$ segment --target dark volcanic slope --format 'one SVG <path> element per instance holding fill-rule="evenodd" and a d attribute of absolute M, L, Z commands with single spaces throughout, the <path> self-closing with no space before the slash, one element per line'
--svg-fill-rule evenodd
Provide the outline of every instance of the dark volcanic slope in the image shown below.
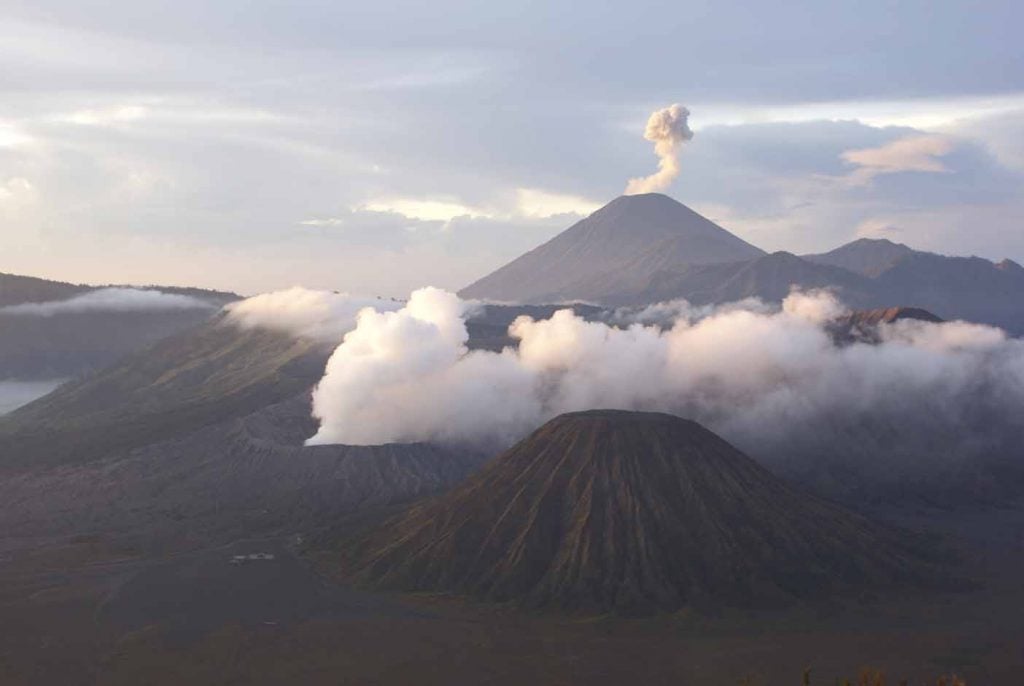
<path fill-rule="evenodd" d="M 350 560 L 355 578 L 381 586 L 412 590 L 442 590 L 475 595 L 494 600 L 593 611 L 630 611 L 671 610 L 707 599 L 738 603 L 785 598 L 847 587 L 884 586 L 921 580 L 923 567 L 899 535 L 835 505 L 801 493 L 776 478 L 719 437 L 695 423 L 669 415 L 615 411 L 592 411 L 558 416 L 450 493 L 418 505 L 362 538 Z"/>
<path fill-rule="evenodd" d="M 424 444 L 397 444 L 378 446 L 302 446 L 303 440 L 316 429 L 305 392 L 280 404 L 128 451 L 111 453 L 90 461 L 13 473 L 0 480 L 0 529 L 23 536 L 94 533 L 140 539 L 135 545 L 161 547 L 186 538 L 207 544 L 282 531 L 294 532 L 330 522 L 340 516 L 361 509 L 406 501 L 451 487 L 479 464 L 478 456 Z"/>
<path fill-rule="evenodd" d="M 282 531 L 304 530 L 362 508 L 387 505 L 434 493 L 457 482 L 481 461 L 476 455 L 425 445 L 345 446 L 302 446 L 317 427 L 310 408 L 310 389 L 320 378 L 334 345 L 262 329 L 244 330 L 217 320 L 165 340 L 81 381 L 70 383 L 0 420 L 0 529 L 23 537 L 91 533 L 121 537 L 137 546 L 175 546 L 212 543 Z"/>
<path fill-rule="evenodd" d="M 619 197 L 549 241 L 462 290 L 461 297 L 536 303 L 594 297 L 590 289 L 609 290 L 612 285 L 594 284 L 593 279 L 614 278 L 616 269 L 631 263 L 630 278 L 642 280 L 654 270 L 673 265 L 733 262 L 755 258 L 763 252 L 676 201 L 660 193 Z"/>
<path fill-rule="evenodd" d="M 332 346 L 267 330 L 242 330 L 217 320 L 167 338 L 95 374 L 63 386 L 56 391 L 0 419 L 0 469 L 86 461 L 179 436 L 226 419 L 239 417 L 307 391 L 321 376 Z"/>

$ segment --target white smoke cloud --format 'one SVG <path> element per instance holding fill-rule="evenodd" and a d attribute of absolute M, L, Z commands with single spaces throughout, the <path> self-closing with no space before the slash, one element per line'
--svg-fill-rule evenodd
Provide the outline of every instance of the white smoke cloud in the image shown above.
<path fill-rule="evenodd" d="M 314 411 L 322 426 L 310 443 L 374 444 L 391 442 L 434 441 L 503 446 L 531 431 L 541 422 L 563 412 L 599 408 L 659 410 L 697 419 L 757 457 L 799 472 L 811 463 L 855 454 L 866 472 L 889 473 L 911 464 L 937 466 L 1002 450 L 1024 427 L 1024 344 L 991 327 L 962 323 L 901 322 L 884 327 L 881 344 L 836 345 L 825 326 L 844 309 L 830 293 L 792 293 L 780 308 L 730 306 L 708 313 L 677 306 L 674 324 L 617 326 L 583 319 L 564 309 L 545 321 L 520 316 L 509 328 L 519 350 L 466 352 L 465 304 L 444 290 L 424 289 L 414 293 L 407 307 L 393 313 L 365 310 L 332 357 L 314 397 Z"/>
<path fill-rule="evenodd" d="M 47 317 L 64 314 L 102 312 L 139 312 L 202 309 L 214 309 L 213 305 L 201 299 L 181 294 L 167 293 L 161 291 L 114 287 L 91 291 L 63 300 L 20 304 L 0 307 L 0 314 L 9 315 Z"/>
<path fill-rule="evenodd" d="M 680 170 L 678 156 L 681 145 L 693 137 L 693 133 L 688 124 L 689 110 L 681 105 L 674 104 L 668 107 L 653 112 L 648 119 L 644 134 L 645 139 L 654 143 L 655 153 L 659 157 L 658 171 L 650 176 L 632 179 L 628 182 L 625 193 L 629 195 L 662 191 L 678 177 Z"/>
<path fill-rule="evenodd" d="M 437 440 L 458 442 L 484 439 L 511 440 L 540 417 L 532 389 L 533 378 L 512 353 L 467 352 L 468 335 L 464 320 L 468 305 L 452 294 L 432 287 L 414 291 L 403 310 L 379 312 L 368 308 L 358 313 L 358 323 L 330 358 L 324 377 L 313 394 L 314 413 L 321 421 L 320 430 L 308 443 L 374 444 L 401 441 Z M 496 404 L 501 404 L 502 421 L 495 423 Z"/>
<path fill-rule="evenodd" d="M 296 336 L 335 342 L 340 341 L 347 332 L 355 328 L 357 314 L 366 307 L 379 311 L 390 311 L 402 308 L 405 303 L 399 301 L 353 295 L 322 290 L 316 290 L 294 287 L 289 289 L 259 295 L 226 305 L 228 321 L 242 328 L 265 328 L 284 332 Z"/>
<path fill-rule="evenodd" d="M 627 326 L 632 324 L 657 325 L 663 328 L 669 328 L 681 319 L 696 321 L 715 314 L 721 314 L 736 310 L 742 310 L 767 314 L 777 311 L 777 306 L 765 302 L 759 299 L 750 297 L 739 301 L 717 305 L 710 305 L 695 306 L 682 298 L 640 306 L 624 306 L 612 310 L 605 321 L 616 326 Z"/>

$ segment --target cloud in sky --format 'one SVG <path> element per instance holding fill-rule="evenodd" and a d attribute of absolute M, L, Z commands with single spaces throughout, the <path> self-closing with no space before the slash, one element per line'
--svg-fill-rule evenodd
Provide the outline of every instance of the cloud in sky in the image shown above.
<path fill-rule="evenodd" d="M 949 173 L 950 169 L 941 160 L 954 149 L 954 143 L 949 137 L 937 135 L 912 135 L 874 148 L 856 149 L 843 152 L 840 158 L 857 168 L 848 176 L 853 184 L 866 184 L 879 175 L 906 172 Z"/>
<path fill-rule="evenodd" d="M 576 195 L 553 192 L 535 188 L 515 188 L 513 197 L 496 199 L 491 207 L 474 207 L 463 204 L 457 199 L 449 197 L 421 198 L 406 198 L 400 197 L 374 200 L 352 209 L 358 211 L 398 214 L 409 219 L 427 222 L 449 222 L 455 218 L 500 219 L 510 220 L 521 219 L 545 219 L 560 215 L 571 215 L 584 216 L 599 208 L 601 203 Z M 303 222 L 312 225 L 328 225 L 322 221 L 316 224 Z M 334 221 L 337 226 L 342 221 L 335 219 L 326 221 Z"/>
<path fill-rule="evenodd" d="M 300 225 L 305 226 L 322 228 L 325 227 L 337 227 L 345 225 L 345 220 L 337 217 L 322 217 L 318 218 L 313 218 L 304 220 L 300 222 Z"/>
<path fill-rule="evenodd" d="M 602 203 L 576 195 L 557 193 L 539 189 L 519 188 L 516 190 L 517 200 L 517 212 L 527 217 L 542 218 L 548 218 L 559 215 L 574 215 L 583 216 L 588 215 L 600 207 Z"/>
<path fill-rule="evenodd" d="M 272 2 L 178 3 L 172 13 L 160 2 L 105 9 L 62 0 L 43 9 L 26 3 L 0 11 L 0 80 L 7 96 L 0 126 L 0 186 L 24 179 L 33 192 L 0 199 L 0 218 L 16 230 L 0 232 L 1 269 L 81 281 L 183 282 L 255 292 L 296 284 L 395 295 L 428 281 L 456 289 L 573 223 L 562 211 L 584 214 L 620 193 L 627 174 L 650 166 L 650 149 L 637 139 L 652 104 L 685 97 L 697 137 L 687 145 L 677 198 L 695 207 L 719 207 L 737 232 L 768 249 L 819 250 L 849 239 L 867 218 L 909 212 L 939 216 L 941 225 L 925 236 L 931 249 L 962 249 L 948 238 L 970 211 L 1010 226 L 1022 216 L 1009 197 L 1022 188 L 1015 122 L 1024 103 L 1024 45 L 1002 39 L 1007 26 L 1019 24 L 1021 9 L 1007 4 L 966 20 L 954 7 L 938 7 L 925 27 L 910 9 L 869 2 L 856 7 L 751 9 L 732 2 L 716 3 L 696 26 L 684 9 L 657 9 L 657 28 L 647 19 L 654 5 L 612 22 L 604 12 L 576 18 L 572 33 L 562 30 L 567 3 L 557 0 L 526 13 L 450 0 L 431 8 L 385 1 L 355 15 L 330 5 L 283 8 Z M 843 190 L 825 188 L 820 178 L 850 173 L 841 153 L 879 148 L 899 139 L 938 135 L 957 140 L 957 149 L 936 158 L 948 173 L 892 174 L 892 164 L 858 165 L 874 182 Z M 1006 236 L 970 248 L 986 256 L 1024 258 L 1024 239 Z M 916 46 L 911 59 L 900 42 L 885 40 L 892 25 Z M 736 48 L 725 54 L 716 45 L 722 34 L 737 37 Z M 748 66 L 766 53 L 774 58 L 755 71 Z M 941 219 L 954 199 L 960 218 Z M 677 65 L 698 63 L 703 70 L 680 72 Z M 836 36 L 862 37 L 853 47 Z M 986 185 L 1003 194 L 982 197 Z M 900 226 L 924 226 L 903 216 Z"/>
<path fill-rule="evenodd" d="M 902 231 L 894 221 L 880 217 L 875 217 L 861 222 L 856 228 L 856 236 L 859 238 L 865 238 L 897 240 Z"/>
<path fill-rule="evenodd" d="M 0 203 L 5 203 L 9 204 L 26 201 L 34 195 L 35 189 L 32 183 L 23 177 L 13 177 L 0 184 Z"/>
<path fill-rule="evenodd" d="M 370 201 L 357 209 L 373 212 L 390 213 L 399 214 L 407 218 L 425 221 L 437 221 L 446 222 L 457 217 L 484 217 L 492 215 L 486 210 L 469 207 L 454 200 L 440 199 L 391 198 Z"/>

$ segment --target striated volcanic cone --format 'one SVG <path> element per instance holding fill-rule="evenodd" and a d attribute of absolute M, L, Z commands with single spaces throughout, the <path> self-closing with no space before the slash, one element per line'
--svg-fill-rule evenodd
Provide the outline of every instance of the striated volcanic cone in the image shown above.
<path fill-rule="evenodd" d="M 454 592 L 496 601 L 590 612 L 640 612 L 669 611 L 706 602 L 746 605 L 843 590 L 915 585 L 932 578 L 931 567 L 903 533 L 880 526 L 839 506 L 800 492 L 777 478 L 721 438 L 696 423 L 666 414 L 599 410 L 562 415 L 549 422 L 446 495 L 419 503 L 349 545 L 349 569 L 357 580 L 373 586 L 405 590 Z"/>

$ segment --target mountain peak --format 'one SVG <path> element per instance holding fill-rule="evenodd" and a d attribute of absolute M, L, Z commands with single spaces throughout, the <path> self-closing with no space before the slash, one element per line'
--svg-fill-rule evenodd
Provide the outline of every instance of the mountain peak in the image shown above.
<path fill-rule="evenodd" d="M 894 242 L 884 238 L 860 238 L 828 252 L 802 256 L 807 260 L 814 262 L 843 268 L 873 278 L 885 271 L 904 258 L 918 253 L 904 244 Z"/>
<path fill-rule="evenodd" d="M 677 200 L 665 194 L 656 193 L 648 193 L 625 195 L 621 195 L 615 198 L 600 209 L 622 207 L 632 207 L 655 206 L 659 205 L 666 206 L 676 206 L 691 209 Z"/>
<path fill-rule="evenodd" d="M 880 238 L 862 237 L 848 243 L 840 247 L 863 246 L 875 246 L 896 247 L 910 250 L 910 248 L 904 244 L 896 242 L 886 238 Z"/>
<path fill-rule="evenodd" d="M 671 265 L 659 263 L 657 269 L 695 264 L 710 264 L 743 261 L 762 255 L 763 251 L 745 242 L 679 202 L 663 194 L 651 193 L 618 197 L 554 238 L 464 289 L 459 295 L 471 298 L 540 303 L 588 297 L 588 290 L 581 285 L 617 272 L 662 244 L 670 244 Z M 642 259 L 632 270 L 643 269 L 646 263 Z"/>
<path fill-rule="evenodd" d="M 597 410 L 567 414 L 553 419 L 448 494 L 414 506 L 348 547 L 353 576 L 372 585 L 409 590 L 450 591 L 497 601 L 589 611 L 649 612 L 675 609 L 708 598 L 724 603 L 786 598 L 838 587 L 883 586 L 910 582 L 923 568 L 901 535 L 789 487 L 718 436 L 693 421 L 661 413 Z"/>
<path fill-rule="evenodd" d="M 659 201 L 666 200 L 674 203 L 683 204 L 665 194 L 656 192 L 650 192 L 648 193 L 624 194 L 619 196 L 612 200 L 608 205 L 618 203 L 635 201 L 638 202 L 646 202 L 654 200 Z"/>

